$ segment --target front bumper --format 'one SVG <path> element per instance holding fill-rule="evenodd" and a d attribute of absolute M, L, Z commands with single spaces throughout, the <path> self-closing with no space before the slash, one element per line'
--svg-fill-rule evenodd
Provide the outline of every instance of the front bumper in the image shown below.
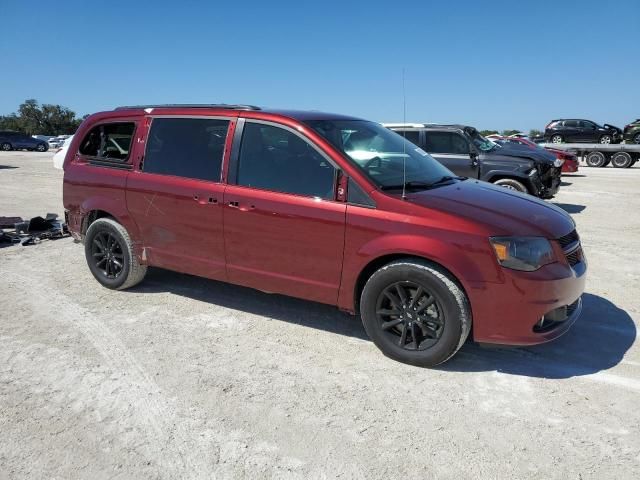
<path fill-rule="evenodd" d="M 548 342 L 564 334 L 579 317 L 582 309 L 581 296 L 584 290 L 587 266 L 586 261 L 582 261 L 572 267 L 568 263 L 559 261 L 541 268 L 535 272 L 519 272 L 503 268 L 504 275 L 503 282 L 495 284 L 486 284 L 481 291 L 469 291 L 473 315 L 473 337 L 476 342 L 509 345 L 533 345 Z M 551 318 L 554 312 L 566 308 L 570 311 L 566 318 L 554 318 L 554 322 L 540 323 L 544 317 Z"/>

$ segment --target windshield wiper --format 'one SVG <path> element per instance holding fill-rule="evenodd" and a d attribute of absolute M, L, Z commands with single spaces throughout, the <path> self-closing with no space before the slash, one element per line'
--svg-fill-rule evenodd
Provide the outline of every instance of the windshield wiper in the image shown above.
<path fill-rule="evenodd" d="M 453 180 L 466 180 L 468 177 L 448 176 L 444 176 L 439 179 L 433 182 L 415 181 L 407 181 L 404 185 L 400 184 L 394 185 L 385 185 L 381 186 L 381 190 L 389 190 L 402 189 L 403 187 L 407 189 L 428 189 L 437 186 L 445 184 Z"/>

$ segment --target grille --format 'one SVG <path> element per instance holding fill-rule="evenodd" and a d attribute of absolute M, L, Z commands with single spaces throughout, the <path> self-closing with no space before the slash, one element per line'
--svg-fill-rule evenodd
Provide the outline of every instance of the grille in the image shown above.
<path fill-rule="evenodd" d="M 559 238 L 558 241 L 563 249 L 575 242 L 579 241 L 579 237 L 577 231 L 575 230 L 570 233 L 569 234 Z"/>
<path fill-rule="evenodd" d="M 566 256 L 568 262 L 572 267 L 579 263 L 583 259 L 582 250 L 583 249 L 579 248 L 574 251 Z"/>

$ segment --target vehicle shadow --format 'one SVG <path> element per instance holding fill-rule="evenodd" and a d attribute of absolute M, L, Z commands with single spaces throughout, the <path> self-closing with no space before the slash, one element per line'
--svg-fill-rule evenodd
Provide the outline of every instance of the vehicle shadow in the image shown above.
<path fill-rule="evenodd" d="M 587 177 L 587 175 L 574 173 L 563 173 L 562 176 L 568 178 L 582 178 Z"/>
<path fill-rule="evenodd" d="M 561 208 L 570 214 L 576 214 L 581 212 L 587 207 L 584 205 L 561 203 L 551 202 L 555 205 Z"/>
<path fill-rule="evenodd" d="M 571 182 L 561 181 L 560 186 L 570 186 L 574 183 Z"/>
<path fill-rule="evenodd" d="M 15 169 L 20 168 L 16 166 L 4 165 L 0 165 L 0 170 L 5 169 Z"/>
<path fill-rule="evenodd" d="M 523 348 L 485 348 L 468 341 L 454 358 L 439 368 L 444 371 L 460 371 L 464 372 L 483 371 L 495 371 L 524 376 L 557 379 L 586 375 L 609 369 L 618 364 L 635 341 L 637 333 L 635 323 L 627 313 L 603 297 L 591 294 L 583 294 L 583 314 L 565 335 L 547 344 Z"/>
<path fill-rule="evenodd" d="M 155 293 L 168 292 L 201 301 L 257 315 L 364 340 L 369 340 L 359 318 L 340 311 L 335 307 L 276 294 L 264 293 L 253 289 L 156 268 L 150 268 L 144 282 L 126 291 Z"/>
<path fill-rule="evenodd" d="M 628 314 L 604 298 L 590 294 L 583 294 L 583 314 L 564 336 L 547 344 L 530 347 L 501 348 L 483 347 L 469 340 L 454 357 L 445 364 L 437 368 L 443 371 L 496 371 L 524 376 L 559 379 L 591 374 L 611 368 L 618 364 L 636 340 L 636 326 Z M 169 292 L 196 300 L 299 325 L 369 341 L 359 318 L 340 311 L 331 306 L 280 295 L 263 293 L 252 289 L 151 267 L 144 282 L 133 288 L 125 291 L 154 293 Z"/>

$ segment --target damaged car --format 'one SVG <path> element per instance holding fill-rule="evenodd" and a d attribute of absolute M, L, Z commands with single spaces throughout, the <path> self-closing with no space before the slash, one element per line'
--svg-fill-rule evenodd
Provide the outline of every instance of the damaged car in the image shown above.
<path fill-rule="evenodd" d="M 388 128 L 398 133 L 428 153 L 445 166 L 458 175 L 485 181 L 507 188 L 546 199 L 552 198 L 558 191 L 561 183 L 561 169 L 563 161 L 552 154 L 541 149 L 525 149 L 512 145 L 500 145 L 484 137 L 473 127 L 461 125 L 443 125 L 419 124 L 382 124 Z"/>

